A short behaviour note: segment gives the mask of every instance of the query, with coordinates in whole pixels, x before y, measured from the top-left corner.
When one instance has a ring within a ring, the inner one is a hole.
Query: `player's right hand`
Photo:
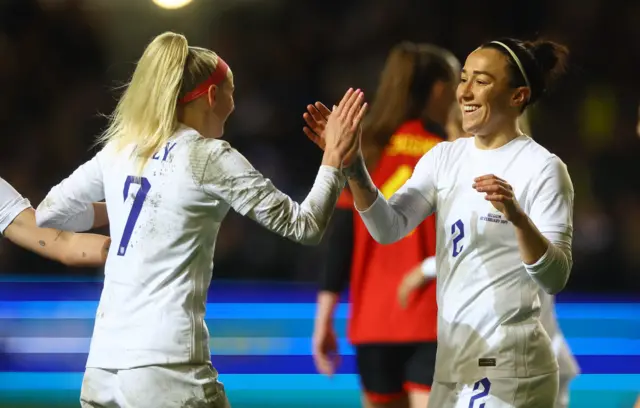
[[[338,106],[331,111],[321,102],[306,107],[308,111],[302,115],[307,125],[302,129],[308,138],[326,152],[336,152],[345,164],[350,163],[360,150],[361,122],[367,109],[367,105],[364,101],[364,94],[359,90],[348,89]]]
[[[318,372],[325,375],[330,376],[336,373],[338,367],[340,362],[340,357],[338,353],[338,344],[335,332],[331,323],[317,325],[313,333],[312,346],[312,352],[315,366]]]
[[[416,290],[421,287],[427,282],[428,278],[424,276],[421,266],[418,266],[405,275],[398,288],[397,295],[398,301],[401,307],[405,308],[408,306],[410,295]]]

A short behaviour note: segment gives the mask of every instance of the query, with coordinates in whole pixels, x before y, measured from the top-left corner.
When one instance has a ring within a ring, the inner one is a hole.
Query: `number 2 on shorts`
[[[468,408],[485,408],[485,403],[483,402],[477,406],[475,405],[476,401],[489,395],[491,384],[487,377],[481,380],[476,382],[473,389],[474,392],[478,390],[482,385],[483,390],[479,393],[472,396],[470,399]]]
[[[119,244],[117,255],[120,256],[125,256],[129,242],[144,202],[151,187],[151,185],[147,178],[144,177],[128,176],[125,181],[123,192],[124,200],[126,201],[131,184],[139,184],[140,186],[136,194],[128,217],[123,232],[121,240]]]

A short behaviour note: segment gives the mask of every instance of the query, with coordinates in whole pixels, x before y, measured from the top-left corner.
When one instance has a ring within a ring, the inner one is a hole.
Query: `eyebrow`
[[[473,73],[475,75],[485,75],[490,77],[491,78],[495,79],[495,76],[492,74],[486,71],[474,70]],[[465,69],[464,68],[460,71],[463,73],[467,73]]]

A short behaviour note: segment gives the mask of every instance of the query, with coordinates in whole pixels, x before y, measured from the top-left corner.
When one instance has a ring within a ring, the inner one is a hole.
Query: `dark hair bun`
[[[523,45],[530,51],[541,71],[545,89],[549,87],[560,77],[566,72],[568,62],[569,52],[568,48],[561,44],[552,41],[544,40],[538,40],[533,42],[525,42]]]

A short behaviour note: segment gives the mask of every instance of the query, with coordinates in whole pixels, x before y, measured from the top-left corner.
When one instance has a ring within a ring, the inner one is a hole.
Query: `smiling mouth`
[[[463,105],[462,109],[465,114],[471,113],[475,112],[480,109],[480,105]]]

